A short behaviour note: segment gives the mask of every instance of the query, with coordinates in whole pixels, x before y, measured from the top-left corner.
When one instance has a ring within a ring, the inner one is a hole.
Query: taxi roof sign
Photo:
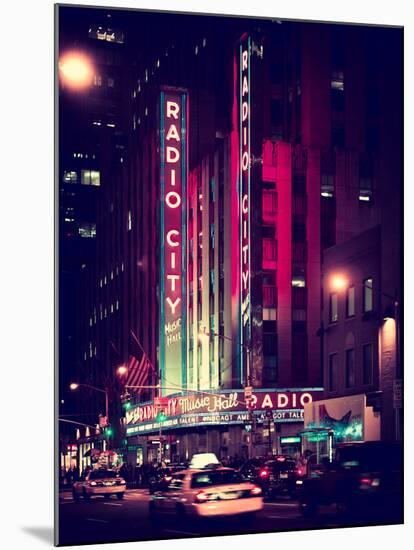
[[[189,467],[193,469],[202,469],[211,466],[219,466],[220,462],[219,461],[214,453],[200,453],[193,455]]]

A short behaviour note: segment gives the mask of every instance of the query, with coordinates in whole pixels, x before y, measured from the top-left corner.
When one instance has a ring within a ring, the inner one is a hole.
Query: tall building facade
[[[122,107],[126,130],[125,153],[101,194],[97,227],[98,259],[85,286],[88,326],[84,326],[81,350],[85,353],[94,333],[99,356],[116,392],[121,390],[114,368],[144,350],[154,368],[148,372],[148,389],[132,392],[132,405],[118,425],[117,447],[131,460],[152,460],[156,455],[162,429],[166,452],[170,458],[187,458],[197,450],[211,450],[222,456],[255,452],[280,451],[284,437],[295,436],[303,426],[303,405],[321,395],[324,382],[321,323],[323,250],[379,223],[382,202],[378,200],[387,181],[381,182],[381,151],[392,121],[383,118],[386,102],[377,92],[391,88],[384,76],[379,44],[392,44],[397,55],[399,37],[390,29],[362,29],[354,26],[215,18],[136,13],[125,19],[125,47],[122,68],[125,95]],[[153,400],[158,382],[167,399],[167,420],[159,426]],[[243,391],[250,386],[256,406],[254,437]],[[154,37],[155,21],[160,29]],[[272,411],[267,423],[266,409]]]

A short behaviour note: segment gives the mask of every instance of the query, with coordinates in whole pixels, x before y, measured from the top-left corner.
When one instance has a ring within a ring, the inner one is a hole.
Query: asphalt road
[[[86,502],[82,500],[75,502],[70,491],[62,491],[59,496],[59,523],[60,545],[76,545],[84,543],[90,543],[154,540],[221,535],[227,535],[328,528],[384,523],[365,518],[359,518],[345,524],[343,518],[337,515],[335,508],[331,507],[322,508],[314,519],[306,519],[302,517],[297,501],[287,499],[264,503],[264,508],[257,516],[252,524],[247,525],[235,518],[199,522],[173,519],[167,519],[155,527],[151,525],[148,515],[148,502],[150,498],[147,491],[143,489],[127,490],[123,500],[117,500],[115,496],[106,501],[101,497],[96,497]]]

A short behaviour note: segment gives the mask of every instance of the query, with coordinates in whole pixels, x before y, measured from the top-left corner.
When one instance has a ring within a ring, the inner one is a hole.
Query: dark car
[[[402,449],[400,444],[377,441],[340,444],[336,448],[335,459],[330,462],[326,456],[319,462],[314,460],[315,455],[310,457],[306,476],[300,485],[299,500],[303,515],[315,515],[319,506],[335,504],[339,512],[348,515],[357,515],[361,516],[372,515],[377,518],[383,517],[399,521],[402,517],[402,502],[403,496],[402,473]]]
[[[249,480],[259,485],[262,489],[265,496],[271,498],[277,495],[286,494],[292,497],[296,489],[296,481],[299,475],[295,461],[289,456],[282,455],[276,456],[271,459],[263,458],[250,459],[239,469],[244,478]]]
[[[167,467],[163,468],[158,468],[149,476],[148,481],[149,493],[152,494],[156,491],[162,491],[166,489],[171,481],[174,474],[185,469],[187,466],[179,464],[172,464]]]

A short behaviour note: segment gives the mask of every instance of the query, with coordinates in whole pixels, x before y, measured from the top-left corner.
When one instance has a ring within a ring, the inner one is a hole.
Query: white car
[[[104,469],[96,469],[83,474],[82,475],[79,481],[74,483],[72,488],[73,498],[78,501],[82,495],[85,500],[89,500],[92,496],[101,495],[105,498],[110,498],[111,495],[115,494],[118,499],[122,499],[126,489],[126,481],[120,476],[116,470]]]
[[[219,466],[214,468],[198,469],[190,469],[174,474],[170,483],[166,490],[158,491],[153,495],[149,505],[150,520],[155,521],[160,515],[171,514],[181,516],[206,517],[229,516],[241,516],[246,519],[252,519],[263,507],[262,489],[249,481],[244,480],[236,470]]]

